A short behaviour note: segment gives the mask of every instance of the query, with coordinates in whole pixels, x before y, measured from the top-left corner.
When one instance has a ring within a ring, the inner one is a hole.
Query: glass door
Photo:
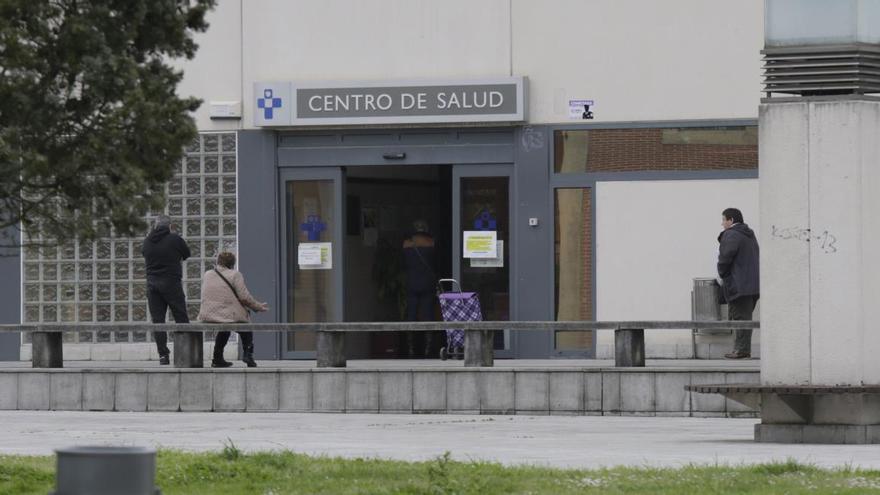
[[[343,299],[342,282],[343,278],[343,236],[341,219],[343,192],[342,168],[335,167],[323,169],[285,169],[281,171],[281,197],[282,267],[282,315],[286,322],[313,322],[342,321]],[[287,332],[282,339],[282,356],[287,359],[315,359],[316,337],[315,332]]]
[[[456,165],[453,170],[454,274],[464,292],[478,292],[484,320],[506,321],[511,319],[511,262],[513,258],[510,254],[513,242],[513,218],[511,214],[512,167],[504,165],[492,165],[468,166]],[[500,358],[513,357],[509,330],[495,332],[494,341],[495,355]]]

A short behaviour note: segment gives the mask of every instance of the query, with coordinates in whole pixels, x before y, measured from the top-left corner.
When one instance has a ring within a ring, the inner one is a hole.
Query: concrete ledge
[[[436,368],[385,370],[351,369],[180,369],[155,367],[136,369],[12,369],[0,371],[0,409],[115,411],[265,411],[309,412],[570,415],[616,415],[720,417],[757,417],[757,411],[723,398],[688,392],[683,388],[694,381],[747,383],[757,381],[759,372],[695,372],[639,369],[603,370],[567,368],[521,369],[478,368],[441,370]]]
[[[755,424],[755,442],[768,443],[821,444],[880,444],[880,425],[827,425]]]

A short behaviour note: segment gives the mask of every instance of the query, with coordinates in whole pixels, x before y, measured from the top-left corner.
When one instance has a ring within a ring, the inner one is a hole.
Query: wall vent
[[[775,93],[804,96],[811,96],[880,93],[880,46],[870,44],[852,44],[848,45],[817,45],[789,47],[769,48],[762,50],[764,65],[764,91],[769,99]]]

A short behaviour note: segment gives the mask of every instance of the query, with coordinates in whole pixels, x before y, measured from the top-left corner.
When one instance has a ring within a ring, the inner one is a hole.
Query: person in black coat
[[[182,284],[182,274],[181,261],[186,260],[191,254],[188,246],[181,236],[171,230],[171,219],[164,215],[159,215],[156,220],[153,228],[143,242],[142,253],[145,259],[147,282],[147,296],[152,323],[165,323],[166,311],[170,308],[176,323],[189,323],[186,306],[185,295]],[[154,335],[161,364],[166,365],[170,363],[170,352],[167,346],[167,332],[157,330]]]
[[[722,293],[729,306],[729,320],[752,320],[753,311],[759,298],[759,246],[753,230],[744,223],[742,213],[737,208],[727,208],[722,213],[722,225],[724,229],[717,240],[720,242],[717,269],[722,282]],[[751,354],[751,341],[752,329],[735,330],[735,340],[733,352],[726,354],[725,358],[736,359],[749,358]]]

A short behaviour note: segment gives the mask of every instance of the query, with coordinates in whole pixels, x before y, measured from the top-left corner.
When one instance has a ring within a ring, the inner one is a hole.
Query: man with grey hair
[[[142,253],[145,259],[147,282],[147,296],[152,323],[165,323],[166,311],[170,308],[176,323],[189,323],[186,306],[185,295],[182,285],[182,276],[181,261],[186,260],[191,254],[188,246],[181,236],[171,230],[171,219],[165,215],[159,215],[155,220],[153,228],[143,242]],[[161,365],[170,364],[170,352],[167,346],[167,332],[157,330],[154,334]]]

